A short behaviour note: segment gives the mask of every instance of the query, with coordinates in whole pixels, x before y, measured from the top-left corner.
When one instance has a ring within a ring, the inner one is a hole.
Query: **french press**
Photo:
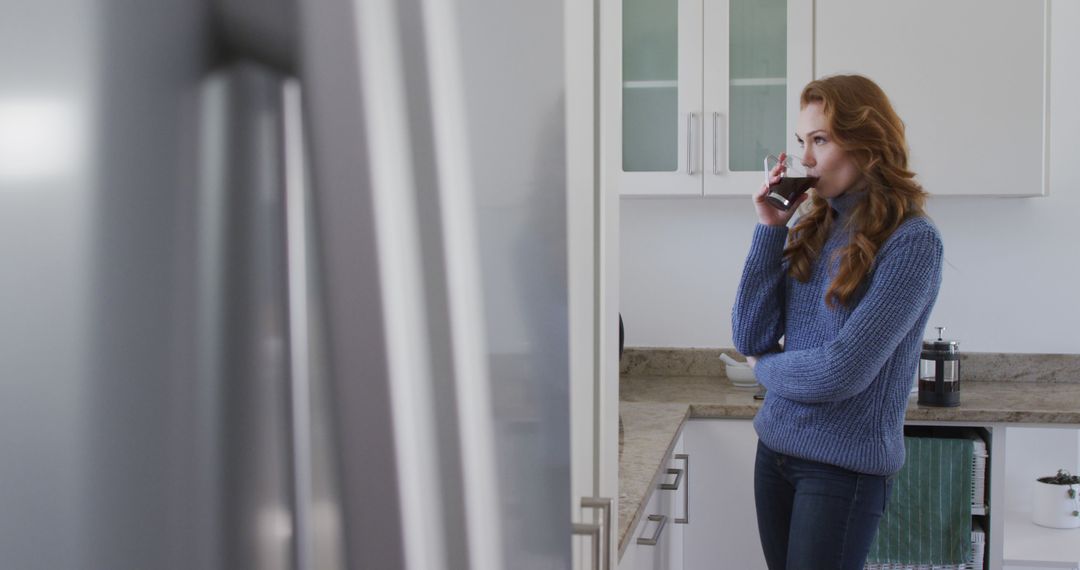
[[[923,340],[919,370],[918,391],[918,404],[927,406],[950,407],[960,406],[960,356],[958,350],[958,341],[943,340],[942,333],[945,327],[937,327],[939,337],[935,340]]]

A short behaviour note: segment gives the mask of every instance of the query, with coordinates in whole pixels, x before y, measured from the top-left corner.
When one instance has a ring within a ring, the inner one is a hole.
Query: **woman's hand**
[[[808,194],[801,195],[793,206],[786,211],[775,208],[766,201],[770,185],[779,182],[781,176],[786,169],[785,163],[786,153],[780,153],[779,162],[768,174],[767,180],[754,197],[754,204],[760,223],[771,226],[783,226],[787,224],[798,208],[807,199]]]
[[[747,358],[747,362],[749,366],[753,369],[756,365],[757,361],[757,357],[748,356]]]

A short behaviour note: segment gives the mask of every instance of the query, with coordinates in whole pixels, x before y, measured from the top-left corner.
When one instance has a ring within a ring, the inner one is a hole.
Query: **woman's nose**
[[[801,163],[803,167],[808,168],[812,167],[816,164],[816,160],[813,157],[812,151],[808,148],[804,153],[801,159]]]

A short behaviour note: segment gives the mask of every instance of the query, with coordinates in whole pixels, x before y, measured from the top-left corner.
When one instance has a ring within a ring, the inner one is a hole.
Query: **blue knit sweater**
[[[733,309],[733,338],[736,349],[743,354],[760,356],[754,374],[769,392],[753,422],[761,442],[776,452],[834,465],[865,474],[886,475],[899,471],[904,462],[903,422],[909,393],[915,377],[924,329],[940,288],[943,248],[939,233],[927,217],[908,218],[879,249],[872,269],[848,305],[829,309],[824,296],[840,264],[832,255],[848,242],[847,215],[859,196],[851,193],[829,201],[835,213],[827,242],[813,266],[810,280],[804,284],[790,277],[782,255],[789,228],[757,224]]]

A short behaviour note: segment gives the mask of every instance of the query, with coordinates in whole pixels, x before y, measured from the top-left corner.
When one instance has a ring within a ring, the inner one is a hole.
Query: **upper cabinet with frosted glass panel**
[[[621,130],[613,137],[618,158],[618,184],[622,195],[664,196],[750,195],[763,180],[762,165],[765,156],[785,151],[797,153],[793,137],[800,89],[812,78],[812,1],[806,0],[621,0],[622,16],[621,83],[621,116],[614,122]]]

